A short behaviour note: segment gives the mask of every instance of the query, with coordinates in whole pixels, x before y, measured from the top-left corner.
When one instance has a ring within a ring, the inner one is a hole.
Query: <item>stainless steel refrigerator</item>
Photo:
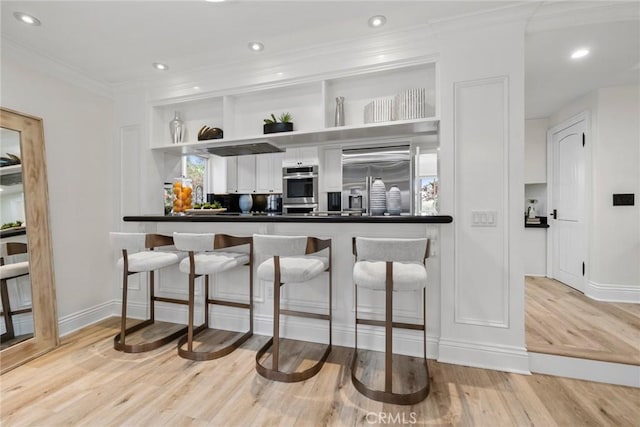
[[[342,172],[343,181],[342,206],[349,208],[354,201],[353,195],[359,192],[363,195],[361,201],[363,213],[370,213],[370,202],[369,193],[372,182],[375,178],[381,178],[388,192],[392,185],[397,185],[401,192],[401,207],[403,215],[413,212],[413,199],[412,195],[413,183],[413,169],[411,152],[409,144],[386,147],[347,149],[343,150],[342,159]]]

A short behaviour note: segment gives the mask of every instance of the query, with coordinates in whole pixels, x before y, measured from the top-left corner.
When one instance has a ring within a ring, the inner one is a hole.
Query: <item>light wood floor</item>
[[[255,336],[230,355],[214,361],[194,362],[178,358],[174,344],[143,354],[123,354],[112,349],[112,341],[119,320],[110,318],[63,339],[59,349],[0,376],[0,425],[7,426],[33,425],[38,426],[194,425],[199,426],[322,426],[382,425],[541,426],[633,426],[640,418],[640,390],[629,388],[540,375],[528,376],[429,362],[432,385],[430,397],[418,405],[406,407],[378,403],[361,396],[351,385],[348,367],[352,349],[335,347],[328,361],[319,374],[305,382],[288,384],[268,381],[259,376],[254,369],[255,351],[267,338]]]
[[[527,350],[534,352],[629,364],[640,365],[640,304],[599,302],[591,299],[579,292],[555,280],[538,277],[525,277],[526,313],[525,321]]]

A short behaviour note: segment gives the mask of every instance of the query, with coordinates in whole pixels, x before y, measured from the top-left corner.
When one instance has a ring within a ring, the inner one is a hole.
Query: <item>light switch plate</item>
[[[474,227],[496,227],[497,223],[497,211],[476,211],[472,211],[472,216],[471,225]]]

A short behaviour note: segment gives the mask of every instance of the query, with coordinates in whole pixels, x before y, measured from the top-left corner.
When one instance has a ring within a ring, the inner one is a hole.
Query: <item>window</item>
[[[200,204],[206,202],[206,190],[205,186],[206,178],[206,172],[207,158],[195,155],[188,155],[183,157],[182,173],[184,177],[191,180],[193,188],[192,197],[193,204],[199,203]]]

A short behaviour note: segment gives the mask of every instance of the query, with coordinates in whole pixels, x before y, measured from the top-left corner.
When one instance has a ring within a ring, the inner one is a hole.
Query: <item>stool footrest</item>
[[[392,322],[392,326],[395,328],[398,328],[414,330],[424,330],[424,325],[420,324],[414,324],[398,322]],[[384,321],[368,319],[356,319],[356,323],[359,324],[375,326],[379,326],[383,327],[386,326],[386,322]]]
[[[312,313],[292,310],[281,309],[279,314],[285,315],[310,318],[325,320],[330,320],[330,316],[328,315],[316,313]]]
[[[256,371],[262,376],[270,380],[273,380],[281,382],[296,382],[303,381],[312,377],[318,373],[324,364],[332,348],[331,344],[328,345],[319,361],[309,368],[303,371],[297,372],[287,372],[277,371],[266,367],[259,362],[261,358],[273,344],[273,336],[256,354]]]
[[[238,308],[251,309],[251,304],[249,303],[242,303],[238,302],[230,301],[215,299],[208,299],[207,302],[209,304],[213,304],[232,307]]]
[[[360,393],[369,398],[381,402],[402,405],[411,405],[416,404],[422,401],[428,396],[430,389],[429,371],[426,358],[424,361],[424,368],[426,372],[426,384],[421,388],[414,392],[404,394],[387,391],[377,390],[370,388],[357,378],[355,374],[358,350],[354,349],[351,365],[351,379],[354,386]],[[386,375],[392,375],[389,371]]]
[[[177,346],[179,356],[188,359],[196,361],[203,361],[216,359],[228,355],[245,342],[249,338],[253,335],[253,331],[251,329],[224,347],[220,349],[211,352],[205,351],[190,351],[182,348],[188,341],[188,336],[185,336],[180,339]],[[209,329],[214,330],[218,330],[213,328],[208,328],[207,324],[203,324],[194,329],[193,334],[194,337],[201,332]]]
[[[162,302],[180,304],[184,305],[188,305],[190,301],[186,300],[183,300],[171,298],[155,296],[151,297],[152,301],[158,301]]]
[[[114,349],[128,353],[138,353],[150,351],[158,348],[174,340],[187,333],[187,325],[177,331],[164,337],[158,339],[154,341],[137,344],[122,344],[120,341],[121,337],[121,333],[118,333],[114,338]],[[153,319],[147,319],[141,323],[125,329],[125,336],[142,329],[154,323]]]

